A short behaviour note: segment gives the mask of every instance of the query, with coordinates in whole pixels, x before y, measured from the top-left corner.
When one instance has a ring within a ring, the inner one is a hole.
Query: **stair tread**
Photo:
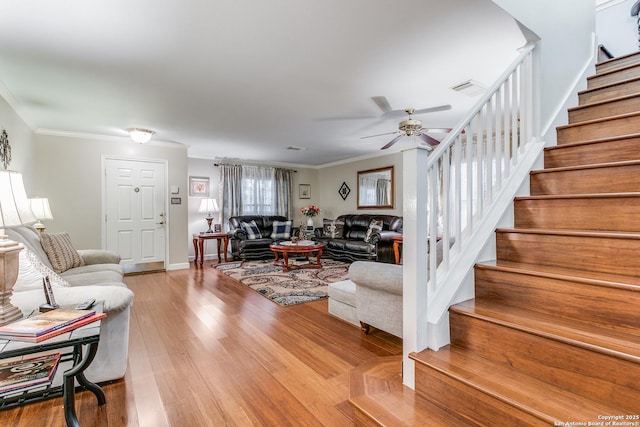
[[[596,79],[600,77],[606,76],[617,73],[618,72],[627,70],[635,68],[639,68],[640,64],[636,63],[633,63],[626,65],[619,68],[609,70],[601,72],[599,72],[593,75],[587,77],[587,80],[591,80]]]
[[[591,92],[605,90],[612,87],[625,85],[630,83],[636,81],[640,80],[640,76],[623,80],[606,85],[598,87],[599,88],[586,89],[578,92],[578,96],[590,93]]]
[[[627,113],[615,115],[608,116],[600,118],[583,121],[559,126],[555,129],[560,130],[567,129],[584,126],[586,125],[606,122],[619,119],[630,118],[640,116],[640,112],[630,112],[632,113]]]
[[[579,141],[552,146],[543,148],[546,151],[550,151],[564,149],[577,146],[594,144],[607,142],[625,139],[631,139],[640,137],[640,133],[635,133],[619,136],[610,137],[602,138],[598,138],[589,140]]]
[[[622,61],[623,60],[636,56],[640,57],[640,52],[633,52],[626,54],[607,59],[608,60],[601,61],[596,64],[596,68],[601,67],[608,64]]]
[[[542,169],[538,170],[534,170],[529,173],[534,174],[541,174],[558,172],[565,171],[569,171],[591,169],[631,166],[640,165],[640,160],[627,160],[629,161],[624,161],[601,163],[597,163],[585,165],[573,166],[567,166],[563,167]]]
[[[586,193],[576,194],[555,194],[545,195],[523,196],[518,196],[513,199],[516,200],[544,200],[567,199],[598,199],[621,198],[640,198],[640,192],[622,192],[620,193],[594,193],[590,194]]]
[[[468,315],[479,318],[508,327],[594,351],[634,362],[640,364],[640,345],[636,335],[568,319],[536,312],[489,301],[475,299],[451,306],[450,311]]]
[[[623,232],[617,231],[599,231],[595,230],[591,231],[566,229],[553,229],[531,228],[497,228],[495,232],[503,232],[523,234],[532,234],[557,235],[581,237],[608,237],[628,239],[640,239],[640,232],[635,232],[627,231]]]
[[[616,409],[563,390],[555,386],[522,373],[499,363],[486,359],[458,346],[450,345],[436,351],[426,350],[409,355],[417,362],[432,367],[447,375],[523,410],[540,418],[548,420],[551,426],[555,420],[563,421],[568,419],[598,421],[598,415],[613,413]],[[618,411],[614,413],[626,413]]]
[[[351,404],[381,425],[405,426],[426,425],[451,426],[476,426],[476,424],[468,421],[441,408],[402,384],[402,356],[379,357],[356,368],[351,371],[350,400]]]
[[[596,101],[591,102],[582,104],[577,106],[568,108],[568,113],[579,111],[587,109],[594,107],[610,104],[622,101],[629,99],[640,97],[640,93],[634,93],[620,96],[616,96],[609,99]],[[581,123],[583,122],[576,122],[573,124]]]
[[[572,269],[538,264],[532,264],[507,261],[497,261],[493,260],[475,264],[480,268],[489,268],[498,270],[502,270],[526,274],[544,276],[583,282],[598,286],[605,286],[640,292],[640,277]]]

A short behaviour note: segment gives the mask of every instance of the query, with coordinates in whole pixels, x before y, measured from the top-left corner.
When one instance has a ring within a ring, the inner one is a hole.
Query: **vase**
[[[312,228],[314,227],[314,223],[312,218],[310,216],[307,220],[307,228]]]

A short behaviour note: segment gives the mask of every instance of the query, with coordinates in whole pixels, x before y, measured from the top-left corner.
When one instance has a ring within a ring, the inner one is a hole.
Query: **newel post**
[[[427,270],[428,200],[427,171],[426,167],[429,151],[422,147],[416,147],[403,152],[403,306],[403,383],[410,388],[415,389],[415,375],[414,362],[407,357],[412,352],[421,351],[427,347],[427,319],[428,297],[427,286],[428,274]]]

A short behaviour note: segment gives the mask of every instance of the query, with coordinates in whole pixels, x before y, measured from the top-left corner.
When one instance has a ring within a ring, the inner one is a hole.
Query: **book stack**
[[[40,313],[35,315],[0,327],[0,339],[25,341],[36,343],[78,328],[106,317],[106,313],[97,313],[93,310],[59,309],[55,309],[44,313]]]
[[[54,376],[61,356],[60,353],[53,353],[32,358],[0,363],[0,397],[19,392],[50,385]]]

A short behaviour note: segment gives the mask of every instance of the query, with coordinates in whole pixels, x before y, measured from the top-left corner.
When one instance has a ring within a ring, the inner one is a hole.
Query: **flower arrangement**
[[[301,208],[300,211],[301,214],[310,218],[312,218],[321,213],[321,209],[318,207],[314,205],[309,205]]]

